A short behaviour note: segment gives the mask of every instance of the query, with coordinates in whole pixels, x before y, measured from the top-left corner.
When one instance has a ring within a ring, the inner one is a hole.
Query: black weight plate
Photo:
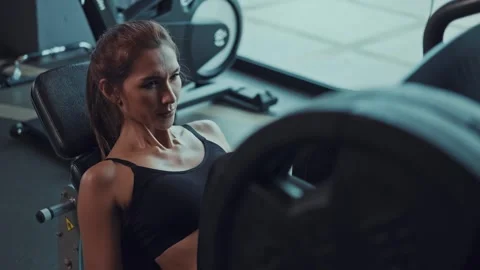
[[[469,243],[466,244],[468,245],[455,245],[455,251],[457,251],[459,256],[464,256],[466,255],[468,251],[462,250],[462,248],[469,247]],[[445,204],[445,212],[445,216],[451,217],[455,215],[448,215],[447,213],[447,209],[450,205],[451,208],[451,205]],[[298,265],[303,262],[303,263],[307,261],[304,257],[299,256],[299,258],[303,258],[302,259],[301,261],[297,261],[296,264]],[[346,252],[344,255],[343,253],[343,258],[347,257],[353,261],[356,261],[351,257],[346,256],[347,254]],[[319,240],[323,240],[325,243],[325,239],[315,239],[314,241],[318,243],[323,242]],[[320,261],[324,262],[329,260],[321,256]],[[460,228],[464,229],[468,229],[468,225],[464,224],[466,225],[464,227],[460,226]],[[452,183],[452,188],[456,188],[455,186],[455,182],[450,182],[451,185]],[[448,267],[444,269],[459,269],[461,268],[452,267],[448,268]],[[300,250],[304,251],[306,249],[298,248],[294,248],[294,250]],[[446,241],[448,237],[444,237],[444,239],[441,239],[446,243],[449,241]],[[429,122],[424,122],[425,125],[428,126],[428,123],[431,123],[431,118]],[[319,223],[314,223],[314,227],[318,227]],[[360,252],[355,250],[355,254],[363,254]],[[381,259],[379,258],[375,258],[375,262],[379,263],[377,262]],[[374,191],[372,190],[374,189],[370,190],[371,186],[367,185],[369,189],[370,192]],[[457,200],[463,193],[467,193],[469,192],[467,192],[460,193],[460,196],[457,196]],[[445,261],[443,261],[441,265],[446,266]],[[350,242],[349,241],[348,245],[352,246],[354,245]],[[453,234],[447,236],[451,237],[453,235],[455,238],[455,234],[451,233]],[[469,204],[474,207],[478,204]],[[445,201],[449,201],[447,200],[451,198],[444,198]],[[460,217],[458,221],[455,222],[461,223]],[[304,229],[306,228],[302,228],[302,231],[309,231]],[[432,247],[430,247],[432,253],[434,252]],[[440,207],[443,205],[439,204],[436,206]],[[410,110],[406,110],[407,113],[411,112]],[[439,122],[444,121],[443,117]],[[448,129],[443,132],[445,132],[448,130],[455,130],[453,129]],[[326,218],[326,215],[323,215],[322,218]],[[368,268],[373,269],[370,265]],[[370,105],[374,106],[374,102]],[[451,254],[447,254],[447,256],[449,255],[454,256]],[[319,255],[315,257],[318,259]],[[413,268],[416,269],[420,269],[420,267],[418,268]],[[400,101],[396,101],[397,104]],[[387,107],[383,107],[384,110]],[[435,254],[438,256],[439,254],[440,253]],[[363,256],[364,259],[367,256]],[[462,208],[458,207],[460,208],[458,209],[464,209]],[[358,261],[356,263],[358,266]],[[433,259],[435,258],[431,258],[429,259]],[[408,107],[408,104],[404,104],[407,105]],[[434,193],[436,192],[431,191]],[[469,239],[468,236],[467,239]],[[349,254],[352,255],[352,253]],[[426,108],[421,108],[424,109]],[[476,195],[478,194],[473,194]],[[310,216],[312,215],[307,215]],[[456,237],[459,238],[461,237]],[[312,241],[311,239],[310,242]],[[339,259],[341,258],[336,258]],[[366,265],[361,265],[364,266]]]
[[[328,264],[335,260],[349,264],[347,265],[342,265],[346,268],[336,268],[339,269],[347,269],[347,266],[352,267],[360,265],[369,269],[390,269],[393,265],[384,265],[387,263],[393,263],[392,260],[406,260],[406,258],[393,257],[393,255],[398,255],[399,251],[398,249],[396,254],[392,251],[396,248],[401,249],[402,247],[398,247],[399,241],[404,241],[403,244],[408,243],[406,240],[406,235],[408,235],[408,231],[402,230],[393,231],[395,228],[380,228],[380,230],[392,230],[387,232],[391,234],[387,235],[396,242],[388,244],[388,241],[384,241],[379,249],[380,250],[384,249],[389,250],[386,255],[381,252],[373,252],[376,256],[371,260],[376,263],[377,268],[373,265],[367,265],[367,262],[361,262],[361,259],[367,261],[368,255],[372,255],[372,252],[369,254],[364,254],[363,251],[365,251],[368,246],[356,246],[353,242],[354,237],[348,238],[346,240],[345,246],[354,247],[355,245],[358,249],[342,252],[337,252],[341,256],[333,259],[330,253],[330,257],[326,256],[321,256],[321,253],[309,254],[308,249],[309,248],[305,248],[305,245],[300,247],[301,246],[292,247],[291,240],[288,247],[292,250],[298,250],[300,253],[295,256],[291,256],[288,258],[295,258],[298,260],[290,261],[281,261],[277,263],[280,265],[289,265],[289,267],[294,266],[292,265],[307,267],[314,265],[317,268],[328,269]],[[472,217],[470,216],[460,216],[453,222],[458,224],[456,231],[452,226],[452,232],[441,239],[450,249],[453,246],[454,246],[454,251],[458,252],[454,255],[451,249],[450,251],[451,253],[446,254],[444,253],[445,257],[442,257],[441,252],[435,252],[434,246],[423,246],[423,251],[428,250],[429,253],[435,255],[423,261],[429,263],[428,265],[422,265],[426,267],[418,267],[421,262],[417,260],[417,267],[407,268],[410,269],[422,269],[429,266],[432,267],[431,261],[433,261],[438,255],[441,258],[448,258],[452,259],[448,264],[445,259],[442,261],[437,258],[436,263],[441,262],[436,266],[441,266],[446,267],[442,269],[464,269],[451,266],[456,262],[453,259],[457,255],[457,262],[464,262],[462,256],[468,255],[469,249],[471,243],[467,241],[469,241],[472,235],[472,227],[468,228],[474,224],[464,220]],[[467,204],[466,201],[471,201],[474,197],[478,197],[478,189],[473,193],[474,188],[470,190],[472,190],[471,196],[468,196],[466,190],[469,185],[463,182],[449,181],[450,186],[446,187],[449,189],[457,191],[462,191],[457,193],[455,197],[452,194],[448,194],[444,197],[439,197],[441,203],[434,204],[430,204],[430,209],[435,209],[429,212],[435,212],[435,210],[446,211],[439,214],[452,218],[456,216],[455,212],[446,213],[454,209],[457,211],[463,212],[467,212],[467,208],[463,207],[466,205],[470,206],[470,215],[472,212],[476,213],[475,209],[478,204],[478,201],[475,201],[476,203]],[[439,113],[436,109],[438,108],[425,108],[425,103],[422,107],[422,103],[414,99],[409,100],[404,98],[398,100],[388,96],[389,95],[380,95],[365,103],[363,106],[369,106],[375,108],[380,108],[383,110],[387,109],[396,110],[401,113],[410,114],[414,117],[409,117],[415,120],[415,114],[418,114],[418,110],[424,116],[432,113],[437,117]],[[302,235],[302,232],[308,231],[312,232],[319,231],[318,229],[314,230],[317,228],[325,228],[325,221],[320,221],[326,219],[331,219],[325,214],[320,216],[316,215],[322,218],[319,220],[311,220],[311,216],[315,216],[311,211],[304,216],[311,221],[305,222],[302,223],[310,223],[314,228],[311,227],[308,229],[304,227],[300,227],[297,231],[298,235]],[[382,187],[382,183],[375,183],[377,186],[369,185],[364,182],[359,186],[352,187],[351,182],[346,191],[356,188],[355,192],[351,197],[357,196],[357,199],[363,195],[357,195],[362,193],[361,188],[365,187],[369,190],[363,190],[364,194],[369,194],[369,197],[373,196],[370,193],[376,194],[383,190],[378,187],[384,188],[384,186]],[[310,243],[310,250],[317,250],[321,249],[326,250],[332,249],[332,246],[322,246],[317,243],[323,243],[328,242],[326,235],[321,235],[317,237],[313,237],[310,235],[306,235],[307,239],[304,240],[304,243]],[[386,170],[385,167],[391,165],[387,163],[380,159],[373,161],[378,164],[371,165],[372,154],[369,153],[369,161],[361,165],[362,168],[360,170],[357,168],[354,176],[358,177],[362,170],[377,170],[376,166],[379,164],[384,164],[382,169]],[[417,119],[417,123],[419,122],[427,127],[434,122],[438,122],[437,124],[442,125],[442,122],[449,121],[452,119],[452,114],[455,115],[455,113],[447,112],[447,118],[444,118],[446,112],[443,112],[443,115],[436,119],[434,118],[429,119],[429,121],[422,123],[422,119]],[[324,199],[318,200],[318,198],[313,199],[302,203],[311,208],[313,204],[314,205],[319,206],[325,204]],[[451,133],[452,136],[461,136],[462,133],[466,134],[464,131],[460,131],[455,128],[449,127],[451,128],[444,129],[441,133],[448,132],[446,133]],[[370,233],[372,238],[377,237],[384,237],[388,233],[384,231],[374,231]],[[453,119],[456,120],[450,123],[455,124],[461,128],[459,129],[468,129],[467,134],[470,129],[464,125],[462,127],[462,121],[458,119]],[[445,99],[444,103],[448,102],[453,103],[457,102],[456,106],[457,104],[461,108],[463,107],[461,102],[455,101],[455,95],[449,99]],[[356,166],[358,167],[362,160],[362,158],[365,159],[365,155],[364,157],[360,157],[355,160],[354,164],[350,163],[349,166]],[[390,105],[384,104],[375,106],[375,100],[378,104],[378,102],[388,101],[389,98],[394,103]],[[333,178],[332,176],[334,182],[338,178],[342,179],[342,176],[334,173]],[[346,194],[345,190],[339,191],[338,192],[339,188],[337,186],[337,194],[344,195]],[[431,194],[440,194],[441,190],[437,188],[437,191],[431,190]],[[398,109],[399,105],[404,106],[406,110],[402,112],[402,110],[398,111]],[[403,174],[404,179],[409,177],[404,177],[405,173],[397,170],[395,173],[398,174]],[[399,220],[395,220],[396,224],[393,226],[399,226],[398,222],[399,223],[406,221]],[[326,234],[332,236],[333,234],[332,232],[325,229],[322,230],[329,233]],[[463,139],[468,139],[472,133],[461,139],[459,137],[459,142]],[[408,251],[408,245],[400,251],[404,252]],[[410,184],[412,191],[419,188],[414,188],[414,184]],[[460,116],[462,111],[466,111],[464,109],[460,109],[460,115],[458,112],[456,117]],[[343,178],[352,178],[352,174],[347,176],[343,175]],[[465,204],[460,206],[459,200],[463,200]],[[421,212],[420,210],[421,215],[426,216],[428,212]],[[464,230],[462,236],[456,234],[461,232],[460,230]],[[446,244],[447,243],[451,243],[456,241],[456,245],[452,245]],[[342,231],[343,236],[349,234],[345,231]],[[461,144],[458,150],[462,152],[462,146]],[[435,225],[435,222],[431,222],[427,225]],[[435,232],[434,235],[437,236],[441,233],[439,232]],[[402,265],[395,265],[403,270]],[[472,135],[479,141],[476,134]],[[336,207],[337,213],[339,207],[337,203]],[[455,106],[453,105],[448,106],[448,108],[452,108]],[[443,225],[443,232],[446,232],[445,227]],[[467,145],[467,147],[474,147],[474,145]],[[288,231],[295,231],[292,227]],[[430,228],[423,228],[426,230],[433,230]],[[443,252],[449,248],[442,248]],[[334,242],[340,239],[336,239],[330,241]],[[405,127],[408,128],[408,123],[407,121]],[[426,94],[425,92],[422,92],[422,96]],[[444,225],[449,221],[445,219],[445,223]],[[436,89],[433,94],[437,94]],[[354,258],[356,254],[359,258]],[[408,191],[407,194],[404,194],[404,197],[408,195]],[[428,209],[425,205],[425,202],[424,209]],[[425,238],[427,234],[424,234],[423,237]],[[405,95],[405,92],[402,92],[402,95]],[[477,144],[477,153],[478,151],[478,142]],[[355,153],[349,153],[350,156]],[[404,186],[408,185],[402,182]],[[368,198],[367,200],[372,200],[372,198]],[[435,228],[439,231],[442,231],[438,228]],[[418,242],[418,236],[415,240]],[[395,168],[387,168],[391,170]],[[391,212],[390,215],[395,216]],[[456,239],[448,239],[452,237]],[[349,258],[349,260],[345,260],[345,258]],[[382,258],[384,263],[382,266]],[[371,171],[366,173],[371,174]],[[398,197],[393,197],[395,198],[399,200]],[[287,255],[282,257],[287,258]],[[390,171],[391,174],[395,172]],[[277,269],[284,269],[283,267]],[[416,105],[419,105],[416,109]],[[433,136],[436,134],[430,134]],[[341,157],[345,159],[345,156]],[[432,202],[434,200],[430,198]],[[453,207],[454,203],[456,207]],[[299,223],[299,220],[295,221]],[[388,158],[393,158],[391,157],[385,157]],[[399,189],[398,186],[395,188]],[[392,209],[389,211],[393,212]],[[435,246],[438,247],[443,247],[441,246]],[[383,100],[378,100],[381,98]],[[460,178],[459,180],[464,180]],[[316,204],[315,202],[320,202]],[[338,225],[334,227],[339,227]],[[369,233],[368,231],[364,233]],[[417,110],[417,113],[414,111]],[[370,168],[367,167],[370,165]],[[357,207],[360,209],[360,206]],[[412,241],[412,238],[409,240]],[[456,180],[458,179],[452,178]],[[461,189],[463,186],[463,190]],[[441,223],[441,221],[437,221]],[[391,244],[391,246],[387,245]],[[478,154],[477,157],[478,160]],[[385,173],[382,174],[385,175]],[[335,197],[335,195],[332,196]],[[447,196],[451,195],[453,196]],[[330,218],[333,219],[333,217]],[[470,235],[467,234],[470,233]],[[432,236],[432,234],[429,235]],[[405,224],[400,224],[401,225]]]
[[[229,238],[228,227],[217,226],[229,223],[222,218],[228,218],[228,211],[236,210],[228,203],[234,203],[237,196],[241,195],[249,182],[261,180],[262,172],[259,164],[266,161],[270,151],[274,150],[277,146],[285,144],[292,140],[313,141],[318,139],[355,142],[359,145],[364,143],[366,147],[392,153],[401,154],[403,161],[411,161],[411,165],[422,166],[423,174],[429,178],[437,178],[441,182],[453,177],[475,178],[475,176],[466,172],[462,166],[437,149],[420,138],[399,130],[389,125],[397,124],[395,105],[387,108],[379,106],[375,110],[365,102],[361,105],[352,106],[352,104],[337,102],[340,98],[330,97],[313,103],[324,108],[313,107],[295,115],[286,117],[266,127],[247,140],[232,157],[232,163],[236,166],[229,169],[224,178],[215,188],[222,191],[215,194],[215,203],[209,205],[212,216],[219,218],[209,222],[212,226],[208,228],[201,226],[201,231],[214,237],[209,239],[217,250],[214,250],[215,255],[225,255],[216,258],[218,267],[225,267],[222,263],[222,259],[228,258],[226,253],[221,253],[229,246],[222,242]],[[419,135],[427,137],[432,128],[427,125],[418,125],[419,121],[415,122],[407,117],[404,125],[413,124],[413,130]],[[402,141],[407,145],[413,146],[416,152],[410,152],[406,149],[400,149],[392,146],[392,141]],[[418,115],[429,120],[424,123],[435,123],[435,116]],[[431,158],[431,163],[423,164],[425,160],[418,156]],[[372,136],[379,137],[374,143],[370,142]],[[258,145],[265,146],[260,154]],[[296,130],[296,134],[287,134],[291,130]],[[267,136],[273,131],[276,136]],[[369,133],[372,130],[376,130],[376,134]],[[443,169],[438,173],[437,166]],[[356,115],[351,114],[353,108]],[[375,117],[380,121],[372,121]],[[378,111],[378,108],[382,109],[387,111]],[[448,134],[439,134],[448,137]],[[364,93],[370,95],[375,93]],[[436,140],[433,144],[440,142]],[[358,108],[363,108],[360,112]],[[219,269],[215,267],[211,269]]]
[[[418,89],[407,88],[400,92],[398,91],[393,92],[391,96],[396,96],[402,98],[408,98],[407,102],[415,103],[419,106],[424,107],[430,107],[434,112],[442,115],[445,120],[457,125],[461,129],[467,129],[472,135],[476,137],[480,136],[480,120],[478,114],[480,104],[469,99],[458,93],[448,91],[441,89],[430,88],[417,91]],[[457,250],[460,254],[467,255],[467,263],[461,268],[467,270],[472,269],[479,269],[480,265],[480,258],[478,254],[480,251],[480,239],[479,235],[480,231],[476,231],[477,236],[472,237],[472,244],[465,245],[472,248],[469,250]],[[470,210],[476,212],[476,204],[470,205]],[[474,146],[467,143],[463,145],[469,148]],[[458,151],[464,151],[459,144]],[[455,129],[452,129],[451,132],[459,132]],[[460,193],[457,199],[462,197]],[[474,194],[475,198],[479,195]],[[477,159],[474,160],[475,164]],[[465,198],[461,198],[465,201]]]
[[[436,261],[442,269],[467,269],[454,263],[465,263],[465,256],[472,255],[473,251],[468,249],[473,245],[470,241],[475,228],[475,223],[469,222],[472,217],[476,217],[476,207],[479,203],[474,199],[478,197],[478,183],[474,182],[466,182],[460,178],[452,178],[446,187],[450,190],[450,194],[443,192],[445,196],[438,198],[437,204],[432,204],[432,196],[430,196],[430,204],[432,211],[449,218],[458,217],[453,223],[458,223],[456,230],[454,225],[450,227],[451,231],[446,230],[445,224],[448,224],[449,220],[430,222],[429,225],[434,227],[436,222],[442,224],[443,232],[449,232],[442,238],[443,246],[439,246],[424,247],[423,251],[427,250],[432,256],[422,262],[429,264],[419,267],[420,260],[411,264],[417,263],[416,267],[411,266],[407,269],[422,269],[425,267],[433,267],[431,261]],[[423,89],[419,92],[418,89],[405,88],[402,92],[393,92],[388,95],[382,95],[370,100],[370,105],[374,107],[389,108],[384,106],[375,106],[375,99],[378,103],[380,98],[386,101],[390,98],[392,105],[390,106],[394,111],[398,105],[409,107],[404,113],[413,115],[421,113],[423,115],[432,114],[439,117],[435,120],[433,118],[426,122],[422,122],[422,117],[416,120],[427,127],[432,126],[432,122],[449,122],[457,127],[444,129],[441,133],[449,133],[453,136],[458,136],[459,141],[465,140],[466,141],[470,140],[472,135],[478,142],[478,134],[476,128],[472,129],[470,123],[474,122],[479,119],[478,115],[479,107],[468,99],[467,103],[463,102],[464,98],[447,92],[439,92],[440,90]],[[383,259],[390,259],[390,264],[393,254],[392,249],[401,249],[400,241],[406,244],[405,238],[409,231],[393,231],[397,228],[380,228],[380,232],[378,231],[370,232],[374,238],[380,234],[380,237],[387,235],[386,230],[390,230],[390,237],[394,239],[396,243],[388,243],[388,241],[384,241],[377,251],[377,255],[373,261],[378,264],[382,261],[382,249],[383,250],[390,248],[390,253],[383,257]],[[317,267],[335,259],[330,253],[330,258],[324,254],[322,255],[317,253],[315,257],[306,258],[305,253],[298,254],[296,264],[308,261],[317,260],[315,264]],[[369,189],[364,193],[375,194],[381,191],[379,183],[369,185],[363,182],[361,186],[355,186],[358,190],[350,197],[360,197],[362,186]],[[328,242],[324,234],[318,238],[310,237],[304,241],[304,243],[313,242],[312,248],[328,250],[325,246],[318,245],[318,243],[324,243]],[[477,157],[473,161],[478,160],[480,148],[474,144],[463,143],[458,145],[457,152],[468,151],[462,147],[475,148],[477,152]],[[312,199],[302,202],[310,207],[324,205],[324,201],[314,197],[310,197]],[[361,252],[367,249],[365,246],[361,246],[358,251],[354,251],[356,255],[361,256],[364,260],[368,255]],[[424,230],[436,231],[429,236],[439,236],[441,229],[437,228],[424,228]],[[323,221],[309,221],[313,227],[325,227],[320,225]],[[359,264],[359,262],[354,260],[351,253],[346,252],[340,256],[351,258],[354,263]],[[382,269],[390,269],[393,265],[376,265]],[[301,231],[316,231],[311,226],[310,229],[301,226]],[[360,264],[369,269],[378,269],[371,265]],[[305,246],[293,248],[293,250],[306,250]],[[356,246],[349,238],[348,246]],[[463,212],[463,216],[456,215],[455,211]],[[305,215],[305,217],[315,216],[310,212]],[[432,213],[426,212],[420,213],[425,216]],[[324,220],[329,215],[325,214],[321,216]],[[328,234],[333,235],[332,231],[324,230]],[[334,173],[333,178],[339,178],[338,171],[336,176]],[[428,232],[421,235],[427,238]],[[441,194],[432,190],[432,194]],[[343,193],[337,189],[338,195]],[[401,239],[395,239],[395,237],[404,237]],[[446,211],[443,213],[438,213],[438,211]],[[384,246],[389,244],[393,244],[393,246]],[[437,256],[444,260],[436,259]],[[402,270],[401,265],[396,265]],[[436,136],[433,132],[430,136]],[[382,161],[375,160],[380,164]],[[347,188],[351,189],[354,187],[350,186]],[[418,238],[414,239],[419,243]],[[446,258],[452,259],[449,262]],[[448,249],[443,247],[448,245]],[[408,246],[403,248],[408,250]],[[438,169],[442,171],[443,167]],[[397,172],[398,175],[403,172]],[[442,250],[435,249],[439,247]],[[444,252],[449,249],[448,253]],[[339,260],[342,258],[335,258]]]
[[[431,108],[435,114],[439,114],[440,113],[447,117],[445,118],[442,117],[442,121],[446,121],[455,120],[450,122],[457,125],[464,129],[466,128],[472,131],[471,129],[464,125],[465,123],[458,116],[462,116],[462,112],[468,111],[468,108],[466,111],[465,108],[461,102],[456,101],[455,96],[454,96],[444,100],[443,104],[438,104],[441,105],[446,105],[442,111],[442,106],[435,108],[435,106],[430,106],[430,110]],[[417,104],[415,105],[419,105],[419,108],[424,109],[429,106],[427,101],[427,104],[422,104],[422,102],[418,100],[414,99],[408,100],[403,97],[405,102],[412,102]],[[423,92],[419,92],[420,96],[423,96],[428,101],[433,97],[428,97],[428,93]],[[460,244],[455,249],[461,253],[458,254],[463,255],[468,254],[465,252],[461,252],[462,251],[460,247],[459,248]],[[443,131],[444,132],[449,132],[447,131],[455,132],[455,133],[460,131],[453,128]],[[453,189],[455,189],[457,184],[453,180],[451,183]],[[401,94],[404,97],[407,91],[403,91]],[[457,200],[460,198],[462,193],[459,194],[461,195],[457,194]],[[397,104],[401,102],[400,100],[394,100]],[[457,106],[459,110],[458,111],[454,110],[456,105]],[[461,145],[459,145],[459,151],[462,151]],[[434,90],[434,94],[438,94],[437,90]],[[466,145],[469,147],[473,147],[473,145]],[[471,204],[471,206],[475,207],[475,204]],[[430,102],[431,104],[429,105],[433,105],[435,103]],[[424,124],[428,126],[428,123],[424,123]],[[463,118],[465,118],[465,114],[464,113]],[[476,133],[474,129],[473,131],[475,133]],[[438,102],[438,99],[435,101]],[[449,198],[444,198],[447,199],[451,199]],[[455,269],[459,269],[457,268],[452,268]],[[465,198],[461,199],[465,200]],[[476,212],[474,208],[473,210]],[[413,104],[412,107],[414,107]],[[440,111],[437,110],[440,109]],[[408,92],[407,95],[408,97]]]
[[[292,174],[295,176],[313,184],[317,184],[329,178],[336,160],[337,156],[336,146],[332,144],[327,145],[323,144],[312,143],[303,147],[297,151],[292,167]]]
[[[216,187],[223,185],[218,181],[223,181],[224,177],[225,171],[229,166],[229,161],[233,153],[231,152],[220,157],[215,161],[210,169],[206,185],[203,194],[201,213],[200,228],[205,227],[210,227],[210,221],[216,220],[213,211],[209,211],[211,207],[209,205],[215,200],[214,195],[217,191]],[[199,233],[199,241],[197,254],[198,260],[198,269],[213,269],[211,263],[205,258],[210,258],[210,255],[215,244],[210,236],[200,230]]]

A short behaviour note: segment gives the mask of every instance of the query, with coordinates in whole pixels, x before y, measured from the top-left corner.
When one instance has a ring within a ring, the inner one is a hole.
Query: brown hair
[[[98,146],[101,152],[103,158],[108,155],[119,136],[121,127],[123,120],[123,116],[118,106],[106,98],[99,89],[99,83],[101,79],[106,79],[108,88],[107,91],[113,91],[116,89],[122,89],[123,83],[130,73],[134,62],[141,52],[147,49],[153,49],[158,48],[162,45],[166,45],[174,49],[177,55],[179,54],[178,49],[166,29],[154,21],[132,21],[117,25],[107,30],[99,39],[92,55],[88,70],[87,79],[86,99],[90,122],[94,132]]]

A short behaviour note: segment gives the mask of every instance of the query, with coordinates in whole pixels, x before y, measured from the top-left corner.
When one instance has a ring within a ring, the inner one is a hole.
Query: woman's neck
[[[122,126],[118,142],[125,146],[132,151],[138,151],[155,148],[156,149],[164,150],[173,148],[177,143],[174,136],[171,131],[171,128],[164,130],[159,130],[152,127],[148,127],[140,123],[136,122],[132,120],[126,120]]]

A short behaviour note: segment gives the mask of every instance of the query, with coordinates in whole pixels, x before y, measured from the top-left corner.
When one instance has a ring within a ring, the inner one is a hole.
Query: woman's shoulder
[[[80,184],[80,189],[85,189],[83,188],[99,190],[100,189],[104,190],[107,188],[111,188],[115,180],[119,175],[118,169],[113,162],[107,161],[104,160],[94,165],[87,170],[83,175]]]
[[[226,151],[229,152],[230,150],[230,146],[227,140],[220,127],[214,121],[210,120],[198,120],[186,124],[190,126],[194,129],[208,140],[209,140],[217,144],[221,147]]]

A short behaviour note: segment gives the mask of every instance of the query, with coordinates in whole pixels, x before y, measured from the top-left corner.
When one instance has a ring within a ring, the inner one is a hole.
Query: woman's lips
[[[172,116],[173,116],[173,115],[175,112],[175,110],[172,111],[163,113],[160,113],[156,114],[160,117],[164,118],[168,118]]]

